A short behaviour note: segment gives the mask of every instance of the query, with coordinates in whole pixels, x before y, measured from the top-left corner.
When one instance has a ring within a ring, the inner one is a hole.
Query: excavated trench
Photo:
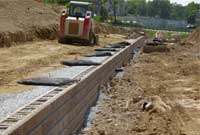
[[[85,118],[85,122],[83,126],[80,131],[83,132],[87,131],[91,129],[92,122],[95,118],[99,111],[100,111],[103,104],[102,103],[103,101],[108,100],[111,98],[109,97],[104,93],[105,92],[109,92],[111,87],[109,82],[106,87],[103,89],[105,90],[101,89],[99,90],[98,97],[95,105],[89,109],[89,110]],[[118,70],[114,78],[119,80],[122,79],[126,71],[126,67],[123,67],[119,69]],[[136,59],[139,55],[141,53],[141,49],[135,48],[134,47],[133,54],[134,52],[133,58],[132,60]],[[103,92],[101,91],[105,91]],[[79,134],[79,131],[78,132]]]

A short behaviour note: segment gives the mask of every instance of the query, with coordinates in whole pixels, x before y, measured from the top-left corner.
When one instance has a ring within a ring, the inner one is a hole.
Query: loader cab
[[[72,1],[70,2],[69,13],[70,18],[71,17],[84,18],[89,15],[87,14],[91,12],[88,12],[90,8],[90,6],[91,4],[87,2]]]
[[[69,4],[68,10],[64,9],[61,12],[60,23],[59,42],[67,41],[74,42],[80,42],[84,44],[86,43],[90,45],[92,45],[97,44],[98,40],[98,36],[94,34],[94,23],[92,18],[91,5],[90,3],[86,2],[75,1],[71,1]]]

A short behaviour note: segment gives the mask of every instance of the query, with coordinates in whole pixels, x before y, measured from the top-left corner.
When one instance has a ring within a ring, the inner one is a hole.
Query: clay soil
[[[58,28],[59,22],[59,13],[54,10],[53,11],[51,7],[45,6],[41,3],[33,0],[0,0],[0,47],[6,47],[18,44],[23,42],[36,40],[37,39],[55,39],[57,35]]]
[[[65,6],[57,5],[58,4],[44,5],[42,1],[40,0],[0,0],[0,47],[7,47],[19,45],[22,43],[29,41],[41,40],[48,39],[52,40],[56,38],[58,35],[60,17],[60,13],[61,9],[65,8]],[[106,24],[97,24],[95,28],[95,32],[99,34],[100,33],[104,33],[108,34],[111,33],[115,34],[118,33],[120,34],[125,31],[128,33],[129,31],[125,29],[121,29],[105,25]]]
[[[116,28],[109,25],[96,23],[95,28],[95,32],[100,35],[100,45],[94,47],[84,46],[66,45],[62,45],[58,43],[56,38],[58,34],[60,10],[65,7],[58,5],[45,5],[39,0],[0,0],[0,93],[17,92],[27,89],[26,87],[17,85],[16,81],[23,78],[36,76],[47,70],[50,70],[59,66],[60,66],[60,61],[64,59],[74,59],[74,58],[93,51],[94,48],[103,46],[116,41],[120,41],[126,37],[133,38],[138,36],[134,31],[124,28]]]
[[[19,85],[15,82],[18,80],[29,77],[39,76],[46,71],[47,71],[61,67],[60,61],[62,60],[71,59],[78,59],[84,55],[93,52],[95,48],[104,46],[110,43],[124,40],[125,36],[114,34],[106,35],[102,34],[101,36],[100,34],[100,45],[96,46],[82,46],[78,45],[60,44],[56,41],[58,40],[48,41],[32,42],[19,45],[20,46],[15,46],[8,48],[1,48],[0,51],[0,93],[20,92],[21,91],[27,90],[31,87],[26,87],[22,85]]]
[[[111,90],[104,90],[104,94],[107,96],[99,106],[99,110],[96,115],[96,118],[91,121],[91,126],[86,130],[81,132],[80,134],[89,135],[200,135],[200,44],[186,45],[182,46],[177,44],[167,45],[171,52],[159,52],[143,53],[137,58],[130,65],[126,67],[125,74],[121,79],[114,79],[111,83]]]

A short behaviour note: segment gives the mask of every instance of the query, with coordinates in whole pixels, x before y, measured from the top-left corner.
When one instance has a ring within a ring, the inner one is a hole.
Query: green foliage
[[[197,15],[197,14],[200,9],[200,4],[199,4],[192,2],[187,5],[188,6],[183,6],[179,4],[174,3],[170,3],[170,1],[168,0],[154,0],[150,1],[144,0],[127,0],[126,3],[126,10],[127,14],[143,16],[158,17],[166,19],[187,19],[191,22],[195,22],[195,18]]]
[[[106,2],[108,1],[106,0],[101,0],[100,11],[100,21],[105,21],[108,17],[108,13],[105,7]]]
[[[184,7],[182,5],[178,4],[172,4],[171,9],[171,15],[170,15],[172,19],[183,19],[187,16],[185,16],[186,12]]]
[[[181,33],[180,35],[181,39],[185,39],[190,35],[187,33]]]
[[[191,2],[191,4],[190,2],[186,8],[186,16],[188,20],[189,23],[194,24],[195,24],[196,19],[198,11],[200,10],[200,5],[198,4],[193,3],[195,2]]]
[[[147,7],[146,0],[133,0],[135,1],[131,0],[128,0],[126,3],[126,5],[127,13],[130,14],[138,15],[145,16],[146,14]]]
[[[97,22],[102,22],[102,17],[100,16],[94,16],[94,20]]]
[[[189,23],[194,24],[198,13],[200,9],[200,4],[199,4],[192,2],[187,5],[188,6],[183,6],[179,4],[174,3],[170,3],[170,0],[125,0],[126,6],[126,14],[130,15],[143,16],[158,17],[166,19],[187,19]],[[100,1],[99,10],[99,16],[97,20],[105,21],[108,17],[108,10],[111,10],[106,8],[106,2],[110,2],[114,19],[117,21],[117,11],[119,11],[120,5],[120,0],[98,0]],[[66,5],[71,1],[69,0],[44,0],[44,3],[57,3]],[[89,2],[93,3],[95,1],[93,0],[76,0],[78,1],[82,1]],[[92,4],[91,10],[92,9],[94,9],[96,5]]]
[[[145,30],[145,34],[146,32],[148,36],[149,35],[151,38],[155,38],[155,35],[157,31],[155,30]]]
[[[159,32],[156,30],[152,30],[146,29],[145,31],[149,37],[150,35],[151,38],[155,38],[156,32]],[[172,36],[178,32],[170,31],[165,31],[166,35],[167,33],[167,38],[170,39],[174,37]],[[180,34],[180,38],[182,39],[186,39],[189,35],[189,33],[183,32],[178,33]]]

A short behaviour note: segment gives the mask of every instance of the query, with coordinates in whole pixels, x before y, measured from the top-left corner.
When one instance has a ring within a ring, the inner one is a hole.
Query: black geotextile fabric
[[[46,86],[59,86],[68,85],[73,83],[77,81],[76,80],[67,78],[52,78],[43,77],[39,78],[33,78],[21,80],[16,83],[27,85],[31,85]]]
[[[73,60],[69,61],[64,61],[60,62],[64,65],[71,66],[94,66],[101,65],[101,63],[96,62],[88,60]]]
[[[122,42],[117,43],[124,46],[128,46],[132,44],[126,41],[124,41]]]
[[[106,47],[107,48],[125,48],[127,46],[132,45],[130,43],[123,41],[125,42],[120,42],[111,44]]]
[[[110,52],[114,51],[112,52],[119,51],[119,49],[115,48],[98,48],[94,50],[97,51],[112,51]]]
[[[110,56],[114,55],[110,52],[105,52],[101,51],[103,52],[96,52],[92,54],[86,55],[86,57],[99,57]]]
[[[158,40],[147,40],[146,43],[146,45],[153,45],[151,46],[156,45],[154,46],[159,45],[163,45],[163,42]]]
[[[108,48],[125,48],[126,46],[119,44],[112,44],[108,46],[105,47]]]

